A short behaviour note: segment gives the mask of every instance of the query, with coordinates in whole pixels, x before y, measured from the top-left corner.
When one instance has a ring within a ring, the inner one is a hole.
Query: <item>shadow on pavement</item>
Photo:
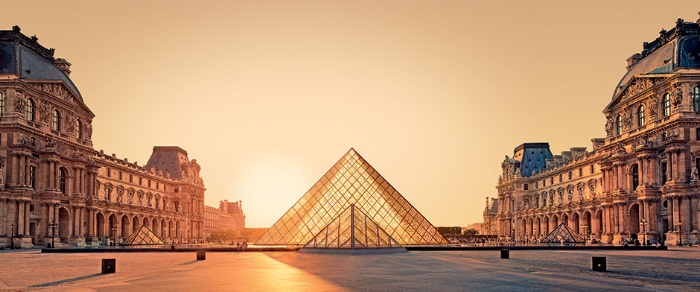
[[[29,288],[49,287],[67,283],[75,282],[87,279],[94,278],[105,275],[106,274],[99,273],[95,273],[97,274],[94,274],[83,276],[67,279],[51,282],[45,283],[29,286]]]

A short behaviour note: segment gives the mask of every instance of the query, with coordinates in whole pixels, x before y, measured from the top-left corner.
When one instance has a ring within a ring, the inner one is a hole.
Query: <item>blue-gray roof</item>
[[[82,102],[82,97],[78,89],[69,77],[55,65],[53,55],[53,49],[47,49],[37,43],[36,38],[30,38],[20,33],[18,28],[11,31],[0,31],[0,73],[9,74],[14,74],[23,79],[31,80],[54,81],[62,81]]]

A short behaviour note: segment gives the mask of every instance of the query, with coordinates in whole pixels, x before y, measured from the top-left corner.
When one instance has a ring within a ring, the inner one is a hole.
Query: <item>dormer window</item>
[[[670,116],[671,111],[670,94],[668,93],[666,93],[663,98],[662,102],[663,112],[663,116],[666,117]]]
[[[645,126],[645,120],[644,105],[640,105],[637,110],[638,123],[638,127],[641,127]]]
[[[52,113],[52,117],[51,130],[56,131],[60,131],[61,124],[60,121],[60,113],[58,110],[54,110]]]

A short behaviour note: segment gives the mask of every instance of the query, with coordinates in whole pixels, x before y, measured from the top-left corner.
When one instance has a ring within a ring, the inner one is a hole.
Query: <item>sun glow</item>
[[[243,194],[246,198],[244,201],[246,214],[255,214],[256,222],[262,222],[260,226],[246,226],[250,227],[269,227],[277,220],[297,201],[314,183],[313,176],[303,164],[281,156],[267,156],[252,160],[248,165],[247,170],[235,183],[239,190],[235,193]]]

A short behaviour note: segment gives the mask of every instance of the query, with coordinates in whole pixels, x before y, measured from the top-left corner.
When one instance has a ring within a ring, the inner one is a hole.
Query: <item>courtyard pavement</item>
[[[125,253],[43,254],[38,250],[0,251],[0,290],[7,291],[39,290],[58,291],[558,291],[562,290],[583,291],[700,291],[700,247],[673,247],[666,251],[634,251],[612,250],[586,251],[551,251],[511,250],[509,259],[500,259],[500,251],[413,251],[409,253],[374,255],[336,255],[289,252],[207,252],[205,261],[197,261],[195,252],[159,253]],[[592,272],[591,267],[591,256],[606,256],[608,272]],[[115,274],[101,274],[101,262],[102,258],[116,258],[117,267]]]

